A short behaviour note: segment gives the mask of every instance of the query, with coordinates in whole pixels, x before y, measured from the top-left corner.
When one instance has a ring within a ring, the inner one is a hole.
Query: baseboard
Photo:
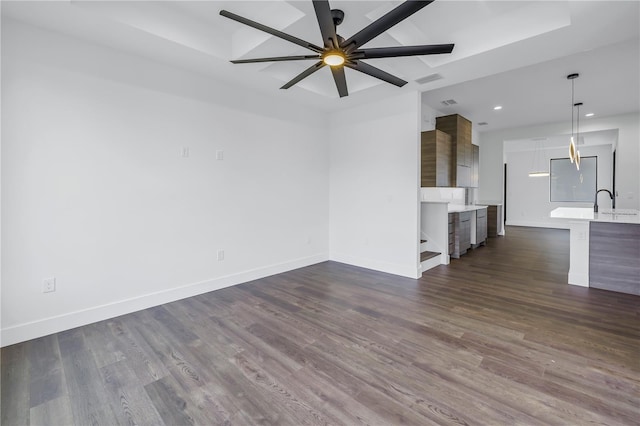
[[[353,256],[340,253],[336,253],[332,252],[330,255],[330,260],[377,271],[416,279],[421,277],[421,271],[422,273],[420,263],[415,266],[402,265]]]
[[[182,286],[119,301],[82,310],[3,328],[0,334],[0,347],[6,346],[111,318],[208,292],[315,264],[329,260],[328,254],[319,254],[272,265]]]

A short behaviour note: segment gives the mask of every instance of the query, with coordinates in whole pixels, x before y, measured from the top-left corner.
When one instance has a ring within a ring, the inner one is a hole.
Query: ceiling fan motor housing
[[[338,9],[331,9],[331,15],[335,26],[336,26],[340,25],[343,21],[344,17],[344,13],[342,10]]]

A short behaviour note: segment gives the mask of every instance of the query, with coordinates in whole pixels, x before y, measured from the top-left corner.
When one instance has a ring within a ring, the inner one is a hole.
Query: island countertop
[[[576,220],[582,220],[598,222],[624,223],[629,224],[640,224],[640,213],[638,210],[630,209],[617,209],[613,210],[609,209],[604,209],[599,212],[594,212],[592,208],[559,207],[550,212],[550,217],[552,218]]]

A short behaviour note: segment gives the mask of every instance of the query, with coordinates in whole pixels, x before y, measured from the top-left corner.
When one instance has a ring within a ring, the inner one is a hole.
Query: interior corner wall
[[[21,24],[2,26],[2,241],[2,346],[326,260],[329,248],[329,160],[328,132],[321,112],[292,105],[141,58]],[[43,293],[43,279],[55,276],[56,292]],[[252,106],[243,111],[238,98]]]
[[[640,209],[640,143],[640,114],[636,112],[621,115],[597,118],[591,118],[580,123],[581,131],[588,132],[601,130],[618,129],[618,142],[616,154],[616,190],[618,194],[615,207],[623,209]],[[503,201],[504,169],[504,159],[503,148],[505,140],[512,140],[570,134],[571,130],[571,122],[561,122],[540,125],[484,132],[479,134],[480,144],[480,158],[478,199]],[[509,205],[505,216],[509,219]]]
[[[330,259],[376,270],[413,278],[419,277],[419,169],[420,97],[418,93],[410,92],[382,101],[331,114],[330,159]]]

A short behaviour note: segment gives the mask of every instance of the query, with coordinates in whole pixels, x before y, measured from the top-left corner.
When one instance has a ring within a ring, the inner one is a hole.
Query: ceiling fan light
[[[333,51],[334,52],[330,52],[323,56],[323,61],[326,65],[333,66],[338,66],[343,65],[345,61],[345,57],[341,52]]]

